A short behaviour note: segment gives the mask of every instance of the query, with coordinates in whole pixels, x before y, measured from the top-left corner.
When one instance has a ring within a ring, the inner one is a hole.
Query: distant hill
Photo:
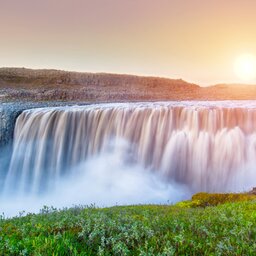
[[[197,85],[188,83],[180,79],[176,80],[156,77],[147,77],[128,75],[111,74],[101,73],[88,73],[70,72],[55,70],[34,70],[22,68],[0,68],[0,94],[4,99],[37,100],[69,100],[94,102],[105,101],[126,101],[130,100],[134,101],[143,100],[161,100],[176,99],[181,97],[190,99],[188,92],[195,91],[199,88]]]
[[[206,92],[209,96],[209,99],[231,100],[256,100],[256,85],[240,84],[216,84],[218,85],[211,86],[201,90],[201,91],[205,91],[205,93],[201,92],[203,97]]]
[[[171,79],[156,77],[149,77],[119,74],[97,73],[89,73],[71,72],[56,70],[37,70],[21,68],[0,68],[0,101],[18,100],[47,101],[52,101],[56,100],[65,101],[92,102],[101,102],[142,101],[169,100],[214,100],[237,99],[256,99],[256,86],[242,85],[217,85],[209,87],[201,87],[195,84],[189,83],[181,79]]]

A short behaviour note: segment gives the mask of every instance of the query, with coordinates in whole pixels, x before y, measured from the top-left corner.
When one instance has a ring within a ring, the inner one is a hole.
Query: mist
[[[190,197],[191,193],[187,187],[174,183],[166,182],[162,176],[147,169],[138,163],[130,162],[127,158],[127,144],[122,143],[114,149],[110,149],[89,158],[71,169],[69,174],[55,181],[51,189],[41,194],[29,194],[7,195],[1,197],[0,212],[9,217],[15,216],[24,211],[27,213],[37,213],[45,206],[52,206],[56,208],[71,207],[77,205],[94,205],[97,207],[108,207],[118,205],[149,204],[172,204]]]
[[[186,103],[161,103],[117,104],[103,104],[87,106],[78,106],[54,108],[44,108],[23,111],[16,121],[15,127],[13,148],[8,167],[1,170],[3,177],[3,193],[1,197],[0,211],[10,216],[16,215],[19,211],[36,212],[45,205],[61,208],[76,205],[89,205],[94,204],[99,207],[133,204],[161,204],[172,203],[189,198],[193,194],[197,192],[239,192],[248,191],[255,186],[254,182],[256,177],[255,167],[256,157],[256,119],[254,102],[242,102],[238,107],[234,107],[234,102],[214,103],[199,102],[193,106]]]

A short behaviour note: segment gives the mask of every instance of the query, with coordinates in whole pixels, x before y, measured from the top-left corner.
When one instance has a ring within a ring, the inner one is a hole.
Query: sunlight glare
[[[240,79],[244,81],[249,81],[253,80],[256,76],[256,60],[254,56],[249,54],[245,54],[240,56],[236,59],[234,67],[235,71],[235,73],[239,79]]]

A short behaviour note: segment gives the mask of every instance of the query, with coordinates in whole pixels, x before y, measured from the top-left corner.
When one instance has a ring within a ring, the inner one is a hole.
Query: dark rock
[[[256,187],[253,187],[251,191],[247,192],[250,194],[256,195]]]

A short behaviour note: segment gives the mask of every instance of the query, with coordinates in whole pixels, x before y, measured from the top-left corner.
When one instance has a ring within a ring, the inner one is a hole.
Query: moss
[[[229,203],[240,202],[256,200],[256,195],[244,193],[206,193],[200,192],[202,193],[198,193],[192,196],[192,200],[191,204],[194,205],[196,205],[202,207],[211,206],[215,206],[220,204]]]
[[[239,202],[256,201],[256,195],[247,193],[209,193],[201,192],[192,196],[192,199],[190,200],[178,202],[175,206],[185,208],[205,207],[210,206],[216,206],[222,204]]]
[[[199,207],[201,203],[201,201],[199,200],[185,200],[187,201],[182,201],[176,204],[176,206],[184,208],[188,208]]]

